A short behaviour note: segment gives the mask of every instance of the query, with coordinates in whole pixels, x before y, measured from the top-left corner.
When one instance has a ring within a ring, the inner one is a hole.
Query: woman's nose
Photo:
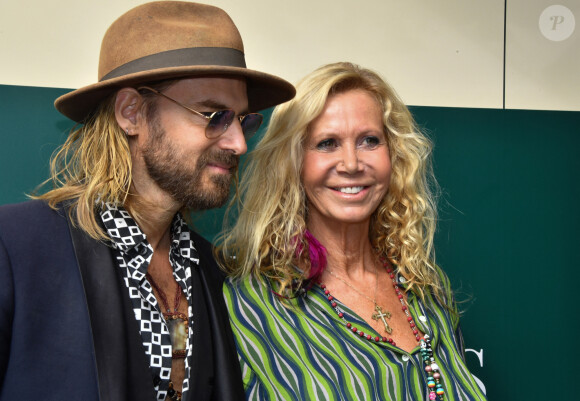
[[[337,167],[338,170],[351,174],[355,173],[360,171],[361,165],[357,149],[353,147],[344,148],[341,157],[342,155],[342,160]]]

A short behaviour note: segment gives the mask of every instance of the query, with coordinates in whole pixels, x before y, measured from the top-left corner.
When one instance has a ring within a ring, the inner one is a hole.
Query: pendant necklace
[[[149,273],[147,273],[146,278],[157,292],[165,311],[163,313],[169,332],[172,344],[172,359],[185,358],[186,354],[186,343],[188,336],[188,322],[187,315],[177,312],[181,301],[182,290],[178,283],[176,283],[176,291],[173,310],[170,307],[165,293],[160,288]]]
[[[430,336],[426,333],[422,338],[410,313],[404,297],[400,290],[396,280],[396,275],[390,264],[385,258],[381,258],[385,268],[391,279],[397,296],[402,306],[402,309],[406,316],[412,331],[421,348],[420,350],[425,372],[427,376],[427,389],[429,396],[429,400],[444,400],[444,392],[441,375],[437,364],[434,359]],[[340,309],[330,292],[323,283],[318,283],[327,299],[337,314],[339,318],[345,322],[348,329],[359,338],[364,339],[370,342],[386,342],[396,347],[395,341],[391,338],[375,336],[374,338],[371,334],[366,334],[361,330],[354,326],[344,318],[344,314]],[[327,268],[329,273],[363,296],[369,299],[371,299],[339,277]],[[375,300],[371,300],[377,307]],[[375,289],[375,298],[376,296],[376,287]]]
[[[384,329],[388,334],[392,334],[392,329],[389,325],[386,319],[390,319],[392,315],[388,310],[383,311],[383,309],[376,301],[376,297],[378,286],[378,275],[375,266],[375,275],[376,279],[375,284],[374,298],[372,299],[368,296],[360,291],[352,285],[345,280],[340,277],[327,267],[327,270],[331,275],[339,280],[352,289],[360,295],[364,297],[370,301],[374,303],[374,311],[371,317],[374,320],[381,320],[384,325]]]

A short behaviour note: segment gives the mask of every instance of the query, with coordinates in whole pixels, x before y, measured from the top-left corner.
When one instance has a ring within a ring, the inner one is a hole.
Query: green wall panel
[[[416,119],[435,141],[435,170],[441,187],[439,227],[436,238],[437,260],[450,276],[463,310],[462,324],[467,349],[466,358],[472,371],[484,384],[490,400],[573,399],[580,353],[573,343],[573,337],[580,328],[575,295],[580,278],[580,264],[576,255],[580,244],[579,180],[580,160],[577,155],[580,144],[580,112],[569,112],[411,107]],[[73,124],[52,108],[54,99],[68,90],[0,85],[0,204],[22,201],[48,174],[48,160],[55,147],[63,141]],[[223,210],[219,209],[195,216],[195,226],[209,240],[220,230]]]
[[[573,344],[571,334],[580,330],[580,322],[574,295],[580,276],[577,252],[580,242],[578,227],[580,223],[578,173],[580,166],[577,150],[580,146],[580,113],[512,110],[486,110],[412,107],[415,117],[431,134],[435,141],[435,168],[442,190],[440,220],[436,243],[438,261],[449,274],[463,304],[464,315],[462,322],[467,347],[483,351],[483,368],[474,352],[466,354],[473,372],[485,383],[490,400],[561,399],[574,399],[577,376],[576,365],[580,354]]]
[[[48,161],[55,148],[64,141],[68,132],[74,123],[58,113],[52,105],[55,99],[70,90],[0,85],[0,204],[18,202],[27,199],[25,194],[34,190],[36,186],[48,177]]]

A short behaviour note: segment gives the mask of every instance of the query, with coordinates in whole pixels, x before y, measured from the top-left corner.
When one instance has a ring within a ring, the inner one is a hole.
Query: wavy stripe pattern
[[[247,400],[337,400],[386,400],[409,401],[428,400],[425,375],[417,347],[411,354],[389,344],[369,342],[355,337],[331,307],[319,287],[313,287],[304,298],[294,299],[292,307],[284,307],[272,292],[269,283],[253,278],[248,278],[241,281],[225,281],[224,292],[236,341]],[[422,331],[431,335],[434,356],[442,374],[446,401],[482,400],[486,399],[465,365],[459,323],[432,298],[428,297],[424,303],[412,294],[407,297],[411,314]],[[366,332],[373,333],[373,329],[347,307],[339,303],[347,320]],[[427,316],[428,326],[420,320],[419,316]]]

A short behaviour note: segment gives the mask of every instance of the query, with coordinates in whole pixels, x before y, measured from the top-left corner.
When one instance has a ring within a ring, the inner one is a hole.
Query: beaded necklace
[[[147,273],[146,277],[151,285],[157,292],[162,302],[166,312],[162,312],[167,324],[172,343],[172,359],[186,358],[186,344],[188,336],[188,316],[178,311],[181,299],[182,290],[176,281],[176,293],[174,299],[174,303],[173,312],[170,307],[166,295],[157,284],[149,273]]]
[[[181,286],[176,282],[176,293],[174,299],[174,306],[172,311],[169,305],[166,295],[148,272],[146,277],[152,286],[157,292],[162,302],[166,312],[162,312],[167,324],[172,344],[172,359],[181,359],[186,357],[186,343],[189,329],[186,315],[178,311],[181,300]],[[167,398],[171,401],[182,401],[182,392],[174,389],[174,384],[170,380],[167,392]]]
[[[400,290],[396,281],[396,275],[388,261],[383,259],[384,266],[392,281],[397,296],[402,306],[402,309],[406,316],[412,331],[421,348],[421,355],[424,365],[424,369],[427,375],[427,387],[429,394],[429,400],[444,400],[444,391],[438,366],[435,362],[432,349],[430,336],[426,333],[422,339],[410,313],[404,297]],[[340,309],[334,298],[330,293],[325,284],[319,282],[319,285],[323,291],[327,299],[339,317],[346,323],[346,327],[361,339],[365,339],[370,342],[387,342],[396,347],[395,341],[392,338],[373,336],[360,330],[345,319],[344,314]]]

